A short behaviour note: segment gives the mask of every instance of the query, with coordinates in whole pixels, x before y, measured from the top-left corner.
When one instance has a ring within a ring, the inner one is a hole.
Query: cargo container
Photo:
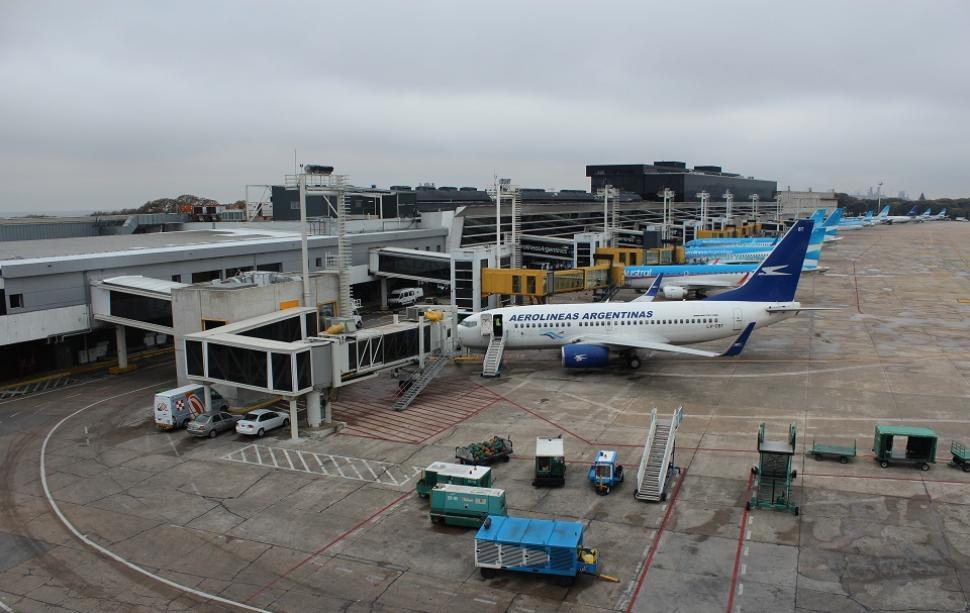
[[[478,531],[475,540],[475,564],[479,569],[482,577],[487,579],[495,576],[499,570],[505,570],[554,576],[560,585],[568,586],[573,584],[579,574],[597,575],[599,566],[598,551],[583,546],[584,524],[578,522],[493,516],[489,516]]]
[[[566,466],[563,441],[561,436],[554,438],[537,437],[536,442],[535,465],[535,474],[532,486],[539,487],[547,486],[558,487],[563,486],[565,482]]]
[[[434,462],[423,471],[421,478],[416,485],[416,493],[423,498],[427,498],[436,484],[449,484],[488,488],[492,485],[491,468],[480,466],[465,466],[457,464],[442,462]]]
[[[498,516],[506,516],[505,490],[499,489],[446,484],[438,484],[430,491],[430,517],[432,522],[465,527],[479,527],[489,515]]]

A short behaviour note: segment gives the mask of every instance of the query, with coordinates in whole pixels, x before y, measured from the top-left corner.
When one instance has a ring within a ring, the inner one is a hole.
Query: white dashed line
[[[336,567],[336,570],[349,574],[352,574],[353,572],[352,570],[344,567]]]
[[[743,594],[743,583],[739,583],[737,593],[739,596]]]
[[[746,564],[742,564],[740,573],[742,576],[746,574]]]
[[[751,536],[751,531],[749,530],[751,529],[747,530],[745,537],[746,540],[750,540]]]
[[[487,599],[477,598],[472,599],[476,602],[493,605],[496,604],[496,601]]]
[[[744,556],[748,556],[749,554],[749,547],[747,544],[744,549]]]

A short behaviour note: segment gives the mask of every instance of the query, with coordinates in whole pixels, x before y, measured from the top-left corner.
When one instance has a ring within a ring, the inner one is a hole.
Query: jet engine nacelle
[[[578,344],[567,344],[562,347],[562,366],[565,368],[598,368],[607,366],[609,358],[609,349],[601,345],[576,343]]]
[[[662,290],[664,298],[668,300],[683,300],[687,294],[687,290],[679,286],[664,286]]]

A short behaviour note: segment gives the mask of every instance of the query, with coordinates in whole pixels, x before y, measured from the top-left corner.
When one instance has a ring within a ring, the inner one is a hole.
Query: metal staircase
[[[402,411],[408,407],[416,398],[432,381],[441,371],[447,363],[447,356],[438,356],[431,364],[426,366],[424,369],[413,374],[411,378],[405,382],[391,408],[396,411]]]
[[[651,422],[637,475],[637,489],[634,495],[639,500],[658,502],[666,500],[666,491],[669,485],[670,476],[676,467],[673,467],[676,432],[683,419],[683,408],[679,407],[669,420],[658,420],[656,408],[651,411]]]
[[[493,336],[487,349],[483,362],[482,377],[497,377],[500,373],[505,343],[505,335],[501,336]]]
[[[796,443],[796,424],[790,424],[787,441],[765,441],[765,424],[761,423],[758,438],[759,466],[751,468],[755,478],[752,497],[748,503],[748,509],[765,508],[787,511],[798,515],[799,508],[792,499],[792,482],[798,475],[792,466]]]

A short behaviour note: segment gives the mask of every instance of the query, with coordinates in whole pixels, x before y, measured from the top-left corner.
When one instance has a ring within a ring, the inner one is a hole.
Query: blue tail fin
[[[706,298],[712,301],[781,302],[791,302],[794,298],[814,224],[809,220],[799,220],[790,229],[743,285],[735,289]]]
[[[888,204],[887,206],[883,207],[878,216],[878,217],[883,218],[889,215],[890,206]]]
[[[816,225],[820,225],[824,220],[826,215],[827,209],[825,208],[817,208],[813,213],[809,219],[815,223]]]
[[[912,208],[907,214],[907,216],[913,216],[917,215],[918,207],[918,205]]]
[[[824,225],[826,227],[832,227],[837,226],[841,219],[844,210],[840,208],[836,208],[830,216],[825,220]]]

